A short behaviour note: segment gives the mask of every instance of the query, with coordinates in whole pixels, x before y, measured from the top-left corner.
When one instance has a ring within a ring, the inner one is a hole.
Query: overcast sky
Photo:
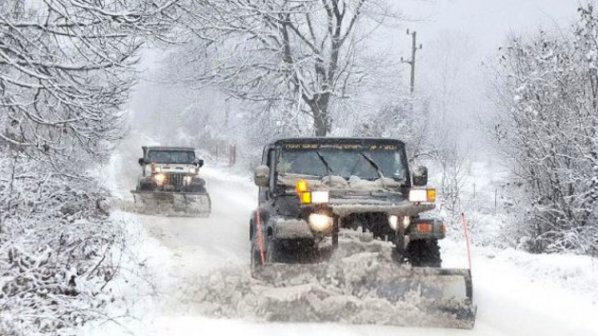
[[[465,69],[474,69],[484,61],[491,60],[497,56],[498,48],[505,43],[507,36],[532,33],[540,29],[551,30],[568,30],[577,16],[578,0],[389,0],[408,19],[401,24],[402,29],[385,29],[380,35],[388,45],[395,45],[397,54],[406,58],[410,56],[411,39],[404,32],[407,27],[418,32],[418,42],[424,45],[419,55],[424,77],[434,77],[424,73],[428,67],[438,66],[438,58],[446,53],[448,48],[459,55]]]
[[[423,43],[423,49],[419,52],[417,60],[416,85],[420,93],[426,93],[434,95],[437,101],[436,110],[446,108],[446,120],[441,121],[460,135],[469,132],[464,138],[465,143],[478,138],[482,132],[479,115],[487,114],[492,107],[488,102],[489,73],[491,65],[497,58],[499,46],[503,46],[509,35],[521,35],[533,33],[540,29],[568,31],[577,16],[578,0],[388,0],[406,18],[397,29],[382,29],[376,35],[377,43],[391,49],[392,54],[410,58],[411,38],[405,34],[405,28],[418,31],[418,44]],[[402,65],[403,76],[401,80],[407,87],[408,83],[409,66]],[[443,97],[438,97],[441,87],[449,88]]]
[[[419,70],[425,72],[429,65],[438,64],[438,56],[444,54],[447,48],[455,48],[464,53],[464,67],[470,69],[496,56],[499,48],[509,35],[532,33],[540,29],[553,30],[567,30],[577,16],[578,0],[388,0],[405,18],[398,29],[381,29],[376,38],[395,53],[406,58],[410,57],[411,38],[405,34],[405,28],[418,31],[418,43],[423,43],[423,49],[419,54],[419,59],[422,65]]]
[[[417,21],[403,24],[418,30],[422,37],[423,41],[434,39],[438,34],[448,30],[464,32],[473,38],[480,49],[490,52],[503,42],[506,35],[512,32],[520,32],[536,30],[540,28],[548,28],[567,27],[571,21],[575,19],[579,1],[575,0],[392,0],[395,6],[408,18],[412,18]]]

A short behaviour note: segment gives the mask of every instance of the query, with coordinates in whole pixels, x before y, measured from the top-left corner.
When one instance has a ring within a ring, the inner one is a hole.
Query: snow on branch
[[[325,135],[331,132],[333,120],[333,101],[347,98],[362,77],[359,68],[364,66],[358,62],[355,56],[360,42],[358,25],[368,17],[363,14],[371,7],[380,5],[376,0],[344,0],[340,1],[318,0],[291,1],[279,0],[270,1],[240,0],[222,1],[212,0],[196,0],[186,4],[188,15],[180,20],[195,36],[179,49],[166,71],[168,77],[195,87],[202,86],[217,87],[232,97],[254,103],[262,103],[262,110],[271,109],[274,104],[279,105],[278,110],[295,111],[300,116],[306,117],[315,135]]]
[[[521,204],[522,225],[529,236],[525,244],[534,252],[567,250],[598,255],[598,203],[598,105],[598,73],[596,69],[598,38],[596,27],[598,19],[592,5],[580,8],[580,18],[572,34],[554,36],[549,33],[542,32],[530,38],[514,38],[502,52],[501,61],[503,67],[501,101],[501,112],[496,123],[499,145],[519,179],[525,182],[522,186],[525,198]],[[524,207],[530,207],[530,211],[526,212]]]
[[[127,100],[129,91],[135,82],[134,67],[140,47],[148,38],[159,38],[172,27],[171,17],[176,16],[178,1],[148,1],[126,0],[110,1],[50,0],[33,4],[26,1],[18,1],[0,3],[0,141],[46,156],[57,163],[83,157],[96,158],[106,154],[109,142],[121,138],[125,120],[122,107]]]
[[[122,235],[116,226],[109,220],[105,203],[106,193],[90,181],[77,181],[54,174],[45,174],[37,167],[29,165],[25,156],[18,154],[14,156],[0,155],[0,173],[7,178],[0,180],[0,268],[0,335],[30,335],[59,333],[70,334],[71,329],[103,314],[102,308],[114,298],[105,286],[119,273],[119,261],[124,244]]]

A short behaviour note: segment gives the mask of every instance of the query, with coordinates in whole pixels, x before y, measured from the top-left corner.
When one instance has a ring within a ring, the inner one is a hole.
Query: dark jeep
[[[438,240],[444,238],[445,230],[443,223],[438,220],[420,218],[420,213],[433,209],[436,195],[435,189],[427,188],[427,169],[423,167],[417,168],[417,173],[411,172],[407,162],[404,143],[398,140],[379,138],[290,138],[276,141],[266,146],[263,152],[262,162],[255,172],[255,182],[259,187],[259,212],[255,213],[250,221],[251,257],[253,267],[264,263],[288,261],[292,254],[303,254],[308,251],[315,252],[330,239],[329,247],[337,248],[340,229],[349,228],[371,232],[375,238],[392,241],[395,247],[393,255],[398,262],[408,261],[414,266],[440,267],[441,261]]]

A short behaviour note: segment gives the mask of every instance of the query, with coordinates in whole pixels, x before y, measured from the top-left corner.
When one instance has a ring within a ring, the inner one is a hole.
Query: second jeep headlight
[[[333,218],[327,215],[315,213],[313,213],[309,215],[308,220],[310,226],[314,231],[319,232],[323,232],[329,229],[333,226]]]
[[[162,174],[155,174],[154,177],[155,180],[157,185],[160,186],[164,183],[166,179],[166,175]]]

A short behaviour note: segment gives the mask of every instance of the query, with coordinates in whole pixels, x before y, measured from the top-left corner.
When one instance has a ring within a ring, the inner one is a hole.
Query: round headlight
[[[310,214],[308,219],[310,227],[315,231],[318,232],[323,232],[329,229],[333,226],[333,218],[329,216],[322,214],[321,214],[314,213]]]
[[[403,225],[406,230],[409,226],[411,222],[411,218],[409,216],[405,216],[404,218],[403,216]]]
[[[161,185],[165,182],[166,178],[166,175],[162,174],[156,174],[155,176],[154,174],[154,179],[157,185]]]
[[[397,231],[398,227],[398,216],[394,215],[390,215],[388,218],[389,226],[395,231]]]

